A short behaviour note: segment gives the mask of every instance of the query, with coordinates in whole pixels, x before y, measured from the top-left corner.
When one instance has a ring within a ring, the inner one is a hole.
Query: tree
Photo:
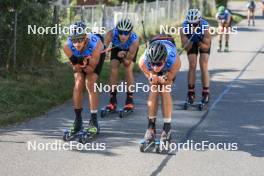
[[[57,60],[53,57],[54,49],[52,44],[54,41],[54,36],[50,35],[28,35],[28,25],[44,26],[42,27],[53,26],[53,11],[52,6],[48,2],[50,1],[38,0],[22,0],[18,1],[14,0],[1,0],[0,5],[1,16],[0,17],[0,58],[0,67],[2,67],[10,64],[12,67],[14,63],[11,58],[13,57],[14,39],[14,27],[17,26],[16,31],[16,46],[17,50],[16,55],[16,61],[17,67],[24,67],[31,66],[36,67],[45,64],[55,63],[53,62]],[[15,25],[15,14],[17,14],[17,25]]]
[[[216,4],[216,6],[217,8],[222,5],[226,7],[228,2],[228,0],[215,0]]]

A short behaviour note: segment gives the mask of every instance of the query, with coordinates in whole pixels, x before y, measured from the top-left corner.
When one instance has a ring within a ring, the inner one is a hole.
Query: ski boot
[[[184,105],[184,110],[187,110],[189,106],[193,105],[195,100],[195,92],[193,91],[189,91],[187,95],[186,101]]]
[[[217,48],[217,52],[221,52],[222,51],[221,48],[222,48],[220,44]]]
[[[68,129],[64,130],[63,139],[65,141],[69,141],[77,137],[79,134],[83,129],[83,123],[81,119],[77,120],[76,118],[73,125],[70,129]]]
[[[103,118],[111,113],[115,113],[116,112],[117,104],[116,91],[113,92],[112,93],[111,91],[109,104],[101,109],[100,114],[101,118]]]
[[[166,152],[167,154],[170,150],[171,136],[171,131],[170,129],[167,133],[164,129],[161,134],[161,137],[160,138],[158,150],[157,151],[156,149],[157,153],[161,153]]]
[[[227,41],[226,40],[225,45],[224,52],[229,52],[229,42]]]
[[[227,46],[225,46],[224,52],[229,52],[229,47]]]
[[[101,109],[101,115],[100,113],[101,117],[102,118],[103,118],[110,114],[111,113],[112,113],[116,112],[117,104],[115,103],[109,103],[107,106]]]
[[[95,135],[96,135],[100,133],[100,127],[98,123],[97,118],[94,118],[92,116],[89,122],[88,128],[82,132],[80,132],[79,142],[84,144],[86,143],[88,139],[93,139]]]
[[[199,110],[201,111],[205,110],[203,109],[207,107],[209,103],[209,97],[210,99],[209,94],[209,92],[203,92],[202,95],[202,99],[199,105]]]
[[[149,151],[154,148],[154,149],[158,148],[155,146],[158,146],[159,142],[156,139],[156,129],[154,128],[151,128],[147,129],[147,130],[145,134],[144,139],[143,138],[140,142],[140,151],[143,152]]]
[[[132,96],[128,96],[126,102],[126,106],[125,104],[124,108],[119,110],[119,117],[122,118],[125,116],[123,115],[127,115],[131,113],[132,111],[133,113],[134,107],[133,98]]]

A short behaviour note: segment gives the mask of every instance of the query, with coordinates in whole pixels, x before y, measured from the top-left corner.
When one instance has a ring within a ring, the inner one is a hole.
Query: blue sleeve
[[[209,29],[209,23],[205,20],[203,19],[201,23],[202,23],[203,29]]]
[[[146,50],[143,55],[144,55],[144,63],[149,71],[152,71],[152,69],[149,62],[147,61],[146,52]]]
[[[73,45],[71,40],[70,39],[69,37],[67,40],[67,46],[71,49]]]

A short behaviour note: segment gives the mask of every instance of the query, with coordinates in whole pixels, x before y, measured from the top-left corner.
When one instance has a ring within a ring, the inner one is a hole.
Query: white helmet
[[[189,9],[186,17],[187,22],[192,24],[194,23],[198,23],[200,21],[201,17],[201,12],[197,9]]]
[[[126,18],[125,19],[121,19],[117,24],[116,28],[121,31],[124,31],[131,32],[133,28],[133,25],[130,19]]]

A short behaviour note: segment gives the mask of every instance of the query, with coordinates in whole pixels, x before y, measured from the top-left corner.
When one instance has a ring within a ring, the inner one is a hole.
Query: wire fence
[[[157,0],[154,2],[134,3],[134,4],[123,3],[118,6],[92,5],[69,7],[65,6],[60,8],[60,10],[64,15],[62,20],[65,22],[64,25],[68,25],[74,21],[82,20],[86,22],[89,26],[94,27],[99,27],[103,26],[107,30],[108,30],[114,27],[119,19],[126,17],[130,18],[134,24],[134,29],[139,32],[142,30],[141,23],[143,20],[147,29],[155,27],[159,25],[172,24],[180,24],[184,18],[190,5],[188,0],[165,0],[161,1]],[[208,1],[202,0],[196,0],[193,6],[201,10],[204,15],[210,15],[211,9],[215,9],[215,0]]]
[[[94,29],[100,29],[101,26],[107,31],[114,27],[119,19],[126,17],[130,18],[134,24],[134,29],[139,35],[143,34],[142,29],[141,22],[144,21],[145,28],[147,32],[152,30],[156,32],[160,25],[169,25],[174,26],[178,24],[181,24],[190,6],[200,9],[204,15],[210,15],[215,8],[215,0],[208,1],[202,0],[192,0],[193,4],[189,5],[189,0],[157,0],[153,2],[135,3],[133,4],[123,3],[117,6],[107,6],[103,4],[99,5],[73,6],[66,5],[50,4],[49,14],[45,14],[51,16],[50,21],[46,22],[41,22],[40,24],[52,25],[56,23],[63,27],[68,26],[74,22],[82,20],[90,27]],[[23,15],[28,15],[32,9],[39,9],[41,8],[39,3],[33,4],[34,3],[26,5],[26,10],[20,11],[18,16],[15,10],[11,11],[7,16],[0,16],[0,27],[2,22],[4,24],[8,19],[11,30],[6,34],[0,34],[0,66],[4,65],[8,67],[10,62],[15,66],[16,62],[21,60],[26,53],[24,52],[29,50],[23,50],[22,52],[19,46],[27,45],[26,41],[21,41],[22,37],[24,40],[27,30],[25,23],[22,27]],[[59,35],[54,37],[54,39],[50,46],[54,47],[55,53],[61,49],[59,44],[61,40],[65,39],[66,36]],[[37,53],[33,53],[36,59],[40,57]],[[43,40],[45,36],[37,38]],[[29,39],[35,40],[30,35]],[[39,51],[37,48],[33,51]],[[40,46],[34,45],[35,48]],[[44,48],[41,52],[45,52]],[[18,59],[17,57],[22,57]]]

